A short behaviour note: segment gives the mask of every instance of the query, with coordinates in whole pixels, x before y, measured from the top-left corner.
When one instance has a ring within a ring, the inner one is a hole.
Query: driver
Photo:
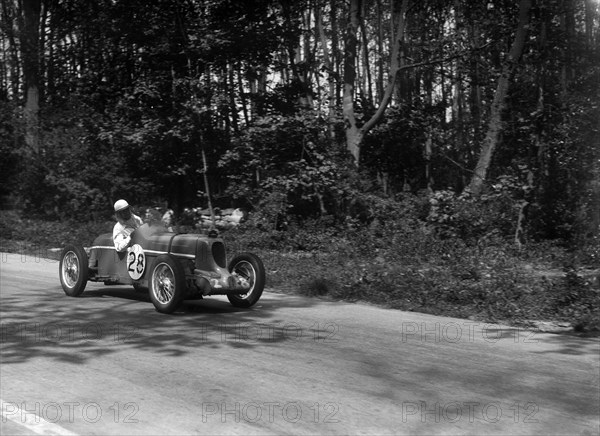
[[[129,204],[126,200],[121,199],[114,203],[115,214],[117,221],[113,229],[113,239],[116,250],[119,252],[125,251],[131,242],[131,233],[143,224],[141,218],[131,212]]]

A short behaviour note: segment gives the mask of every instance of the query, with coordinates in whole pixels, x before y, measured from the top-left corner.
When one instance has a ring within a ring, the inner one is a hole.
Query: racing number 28
[[[131,251],[128,255],[128,272],[135,274],[136,273],[139,275],[143,273],[144,269],[144,257],[143,253],[137,253],[137,257],[135,252]]]
[[[127,271],[131,278],[135,280],[140,279],[144,272],[145,268],[145,254],[141,246],[135,243],[130,249],[127,256]]]

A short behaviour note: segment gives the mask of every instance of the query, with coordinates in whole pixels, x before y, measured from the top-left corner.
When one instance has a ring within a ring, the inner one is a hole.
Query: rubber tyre
[[[166,314],[174,312],[182,302],[186,289],[185,273],[179,262],[171,255],[164,254],[157,257],[153,265],[150,277],[149,295],[157,311]]]
[[[66,295],[73,297],[77,297],[82,294],[86,286],[89,276],[88,261],[88,257],[83,247],[76,245],[67,245],[62,251],[59,264],[59,276],[62,287]]]
[[[247,294],[239,295],[226,295],[233,306],[238,307],[247,308],[253,306],[260,298],[264,289],[266,276],[264,266],[261,260],[256,255],[249,253],[243,253],[234,257],[229,264],[228,270],[232,273],[243,277],[251,283],[251,287]]]

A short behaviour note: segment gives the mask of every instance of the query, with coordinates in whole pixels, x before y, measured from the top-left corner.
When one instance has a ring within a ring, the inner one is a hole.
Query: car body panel
[[[228,271],[225,247],[221,238],[197,234],[179,234],[166,231],[162,227],[145,224],[132,233],[132,242],[125,252],[117,252],[114,246],[112,234],[106,233],[97,237],[87,251],[91,254],[94,250],[97,260],[97,268],[90,276],[89,280],[112,284],[137,285],[148,288],[155,260],[159,255],[168,254],[178,259],[185,272],[189,289],[198,291],[202,295],[244,294],[248,288],[247,284]]]

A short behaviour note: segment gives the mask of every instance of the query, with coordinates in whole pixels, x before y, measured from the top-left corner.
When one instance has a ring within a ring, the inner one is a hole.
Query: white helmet
[[[114,203],[114,208],[115,212],[117,212],[125,209],[129,207],[129,205],[127,201],[123,199],[120,199]]]

